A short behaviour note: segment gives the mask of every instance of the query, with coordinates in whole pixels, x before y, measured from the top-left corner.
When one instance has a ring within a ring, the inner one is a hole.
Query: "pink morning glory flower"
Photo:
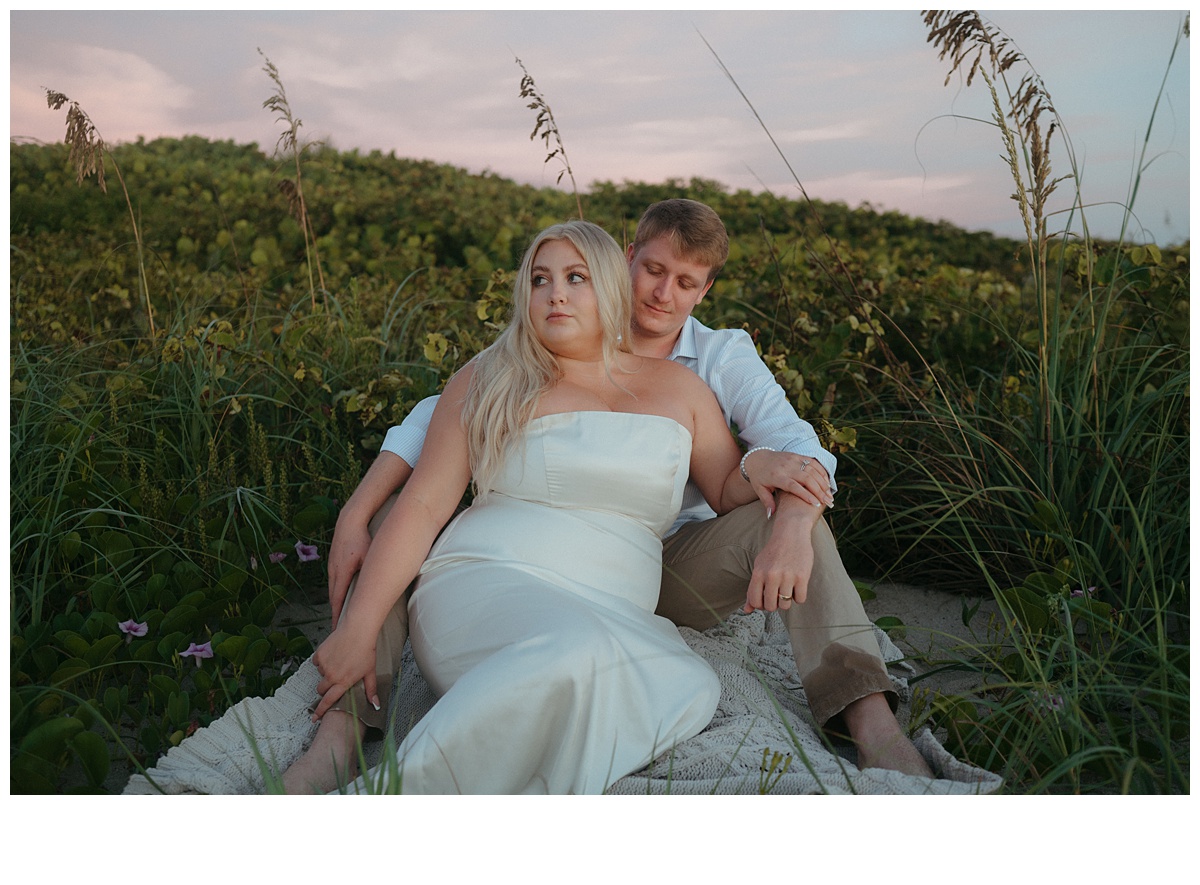
[[[1042,692],[1038,698],[1038,702],[1042,708],[1052,713],[1057,713],[1061,712],[1065,709],[1066,705],[1065,701],[1062,695],[1049,692]]]
[[[197,668],[201,665],[201,659],[214,657],[214,653],[211,646],[211,642],[206,642],[199,645],[193,642],[189,646],[187,650],[180,653],[181,658],[190,656],[194,657]]]
[[[297,540],[295,546],[296,554],[301,562],[315,561],[321,559],[316,545],[307,545]]]
[[[147,623],[139,623],[132,619],[117,624],[119,628],[125,635],[126,644],[130,643],[134,637],[141,637],[146,635],[148,631],[148,627]]]
[[[278,563],[284,560],[287,556],[286,552],[273,552],[269,554],[269,558],[270,562],[274,563]]]

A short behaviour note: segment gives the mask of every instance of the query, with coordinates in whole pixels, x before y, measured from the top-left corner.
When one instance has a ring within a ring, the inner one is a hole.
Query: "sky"
[[[272,91],[259,50],[277,66],[304,138],[325,141],[339,150],[382,151],[498,174],[527,184],[554,186],[562,168],[531,135],[535,115],[519,96],[519,56],[554,112],[576,183],[708,178],[730,187],[800,196],[796,178],[810,197],[885,210],[1018,237],[1023,230],[984,83],[977,77],[970,87],[936,54],[917,11],[361,11],[140,11],[14,11],[10,13],[10,136],[50,142],[63,139],[65,112],[46,108],[45,88],[77,99],[109,142],[195,134],[273,149],[281,128],[262,104]],[[1182,11],[997,11],[980,13],[1008,35],[1046,83],[1081,174],[1087,225],[1099,237],[1118,237],[1136,171],[1143,167],[1128,238],[1170,245],[1190,238],[1190,40],[1183,40],[1168,75],[1168,60],[1185,16]],[[1068,144],[1057,135],[1051,148],[1054,175],[1070,172]],[[1050,208],[1069,206],[1071,188],[1064,182]],[[718,65],[718,56],[763,122]],[[1068,224],[1066,213],[1051,218],[1052,230]],[[1145,137],[1157,99],[1158,109],[1148,142]]]

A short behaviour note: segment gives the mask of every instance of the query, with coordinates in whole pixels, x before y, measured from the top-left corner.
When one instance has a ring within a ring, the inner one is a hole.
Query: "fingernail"
[[[374,708],[377,712],[381,710],[381,706],[379,700],[376,698],[372,698],[372,704]]]
[[[767,511],[767,517],[769,521],[773,515],[773,508],[768,508]]]

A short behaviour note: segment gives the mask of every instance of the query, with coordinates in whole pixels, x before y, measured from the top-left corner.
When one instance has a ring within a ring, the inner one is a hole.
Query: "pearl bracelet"
[[[748,482],[751,482],[745,467],[747,458],[752,454],[758,451],[764,451],[776,452],[777,450],[767,446],[757,446],[748,450],[742,457],[739,464],[739,470],[743,478]]]

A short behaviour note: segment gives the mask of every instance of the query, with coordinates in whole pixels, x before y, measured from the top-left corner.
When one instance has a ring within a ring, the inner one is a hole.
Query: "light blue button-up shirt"
[[[816,458],[828,473],[833,491],[836,458],[821,446],[815,429],[797,416],[786,395],[760,357],[748,333],[743,330],[713,330],[689,316],[669,357],[697,373],[714,393],[728,423],[737,428],[741,442],[747,447],[762,446]],[[438,397],[434,396],[421,401],[400,425],[389,429],[381,449],[395,454],[412,466],[416,466]],[[694,484],[689,482],[684,493],[683,506],[672,532],[687,522],[711,518],[716,516]]]

